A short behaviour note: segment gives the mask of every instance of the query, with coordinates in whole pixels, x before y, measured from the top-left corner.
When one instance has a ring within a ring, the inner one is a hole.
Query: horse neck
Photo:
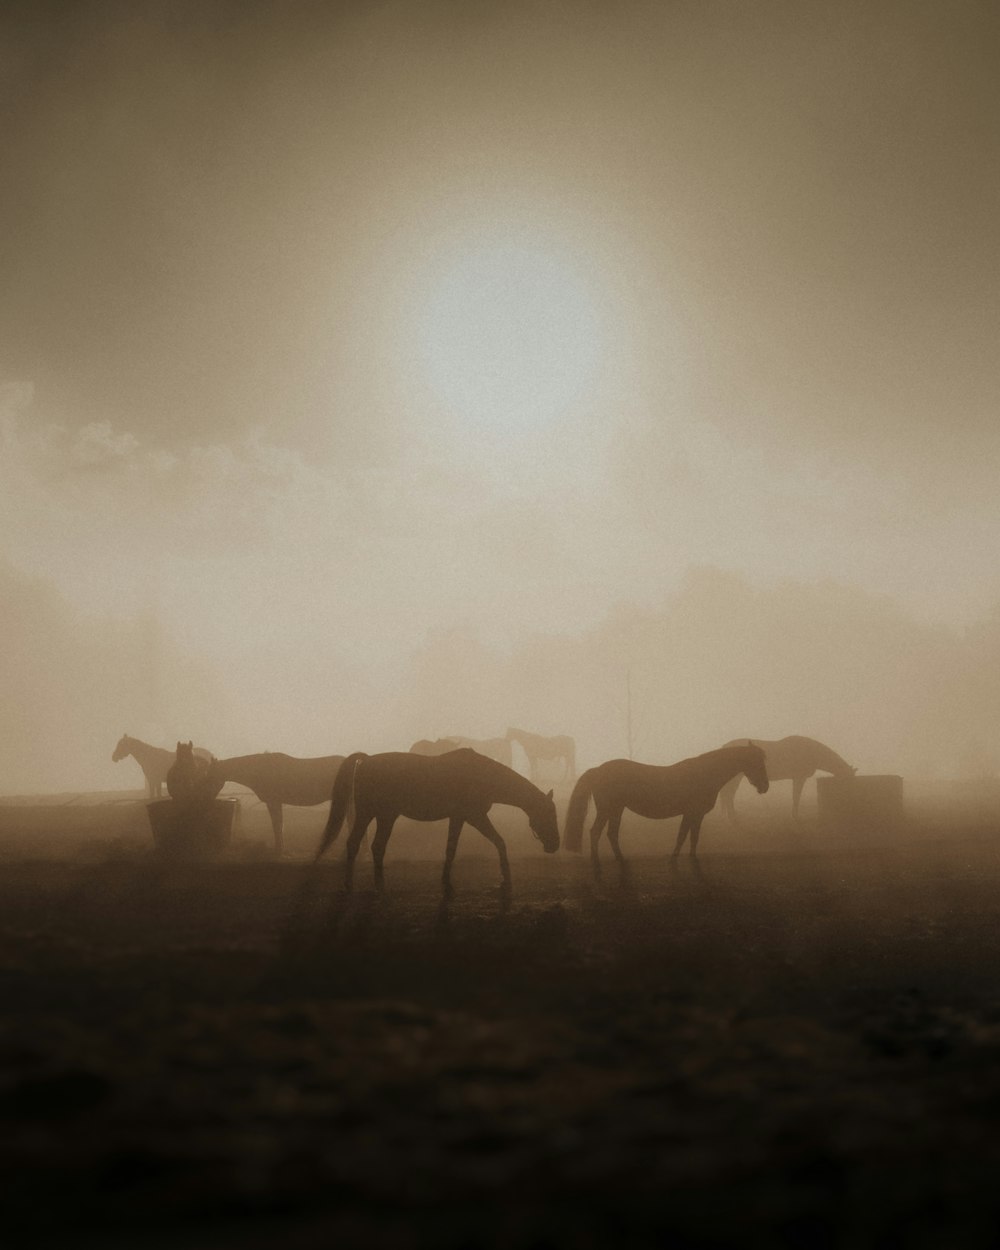
[[[497,782],[495,788],[495,802],[518,807],[530,816],[534,812],[540,810],[546,798],[541,790],[526,778],[504,765],[497,763]]]
[[[222,777],[226,781],[232,781],[238,784],[248,785],[253,781],[259,781],[261,773],[260,757],[256,756],[244,756],[218,760],[213,761],[212,769],[215,774]]]
[[[717,752],[713,753],[717,758],[713,763],[711,770],[714,778],[718,777],[720,787],[733,778],[744,773],[746,769],[745,747],[723,747]]]
[[[852,772],[851,766],[832,749],[821,743],[815,743],[818,749],[817,754],[820,762],[816,765],[834,775],[843,776]]]
[[[159,748],[134,738],[127,738],[128,754],[131,754],[141,765],[145,762],[154,762],[160,758],[167,756],[173,758],[173,753],[163,748]]]

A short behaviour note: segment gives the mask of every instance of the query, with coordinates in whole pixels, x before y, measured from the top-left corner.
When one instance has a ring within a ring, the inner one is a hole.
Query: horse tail
[[[319,859],[338,836],[354,796],[356,773],[361,761],[367,757],[366,752],[355,752],[344,759],[338,771],[331,793],[331,803],[329,815],[314,862]]]
[[[570,797],[564,828],[563,846],[571,852],[580,853],[582,849],[583,828],[589,802],[593,789],[593,775],[596,770],[592,768],[585,771],[576,782]]]

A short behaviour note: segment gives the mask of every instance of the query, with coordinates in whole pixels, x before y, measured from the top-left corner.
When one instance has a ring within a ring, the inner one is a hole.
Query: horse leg
[[[281,856],[283,852],[283,807],[281,802],[267,801],[266,804],[272,825],[276,855]]]
[[[628,871],[628,866],[621,851],[619,843],[619,832],[624,809],[620,809],[613,814],[608,825],[608,839],[619,868],[622,879],[626,878]]]
[[[511,890],[511,877],[508,857],[506,847],[502,838],[490,821],[486,814],[475,821],[468,821],[497,849],[501,872],[501,888],[503,892],[509,894]]]
[[[384,889],[384,882],[383,865],[385,852],[394,824],[394,818],[380,818],[376,825],[376,833],[372,843],[372,854],[374,869],[375,888],[380,892]]]
[[[599,856],[599,842],[603,831],[608,822],[608,814],[598,809],[594,822],[590,830],[591,862],[594,876],[599,879],[601,875],[601,868]]]
[[[692,859],[697,859],[697,847],[700,834],[701,825],[705,815],[702,813],[691,818],[690,823],[690,855]]]
[[[793,819],[798,820],[798,815],[799,803],[806,779],[808,779],[803,776],[793,778],[792,804],[793,810]]]
[[[354,862],[363,837],[371,818],[357,814],[346,845],[345,871],[344,888],[346,892],[351,892],[353,888],[353,876]]]
[[[453,893],[451,878],[452,866],[456,855],[458,843],[461,831],[464,825],[464,819],[457,817],[452,817],[449,822],[448,835],[442,877],[442,884],[445,897],[450,898]]]
[[[671,857],[672,865],[675,865],[688,834],[690,823],[689,817],[686,813],[682,817],[674,850]]]

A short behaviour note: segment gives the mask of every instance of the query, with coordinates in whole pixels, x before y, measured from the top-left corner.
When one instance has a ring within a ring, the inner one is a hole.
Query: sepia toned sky
[[[310,689],[316,664],[367,690],[440,631],[459,627],[508,650],[535,634],[579,635],[626,605],[658,605],[699,566],[737,574],[756,587],[828,581],[884,597],[925,625],[964,631],[1000,602],[1000,404],[1000,98],[1000,10],[987,1],[795,3],[326,3],[195,0],[61,3],[6,3],[0,24],[0,560],[57,592],[89,627],[153,614],[179,648],[203,661],[231,688],[252,670],[268,708]]]

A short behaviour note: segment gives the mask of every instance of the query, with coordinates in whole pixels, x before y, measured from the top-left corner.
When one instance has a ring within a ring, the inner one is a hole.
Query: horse
[[[267,806],[272,825],[276,854],[283,853],[283,803],[295,806],[314,806],[328,801],[344,757],[340,755],[311,758],[296,758],[276,751],[214,760],[211,769],[212,777],[221,785],[231,781],[247,787]]]
[[[425,756],[435,756],[443,754],[458,748],[459,744],[458,740],[454,738],[441,738],[434,740],[423,739],[415,742],[409,747],[409,753]]]
[[[472,749],[508,767],[512,767],[512,751],[510,741],[506,738],[497,738],[482,740],[454,736],[435,740],[418,740],[409,749],[411,753],[430,756],[442,754],[458,748],[465,747]]]
[[[339,834],[352,801],[354,812],[346,849],[345,890],[352,890],[354,861],[362,839],[373,818],[377,822],[372,847],[376,890],[384,889],[383,857],[395,822],[401,816],[418,821],[449,820],[442,880],[445,897],[452,897],[451,871],[461,832],[466,822],[479,831],[497,850],[502,877],[501,890],[509,895],[512,886],[505,842],[488,817],[493,803],[517,807],[526,813],[532,832],[548,854],[559,848],[558,822],[551,789],[547,794],[512,769],[469,748],[459,748],[438,756],[424,756],[410,752],[354,753],[346,758],[332,790],[330,814],[314,861],[318,861]]]
[[[161,798],[163,785],[166,780],[168,771],[175,762],[175,753],[167,749],[154,746],[123,733],[117,744],[111,757],[113,762],[117,762],[131,755],[141,767],[145,777],[149,800]],[[213,758],[210,752],[202,748],[192,748],[195,755],[206,760]]]
[[[575,775],[575,740],[569,736],[544,737],[515,728],[507,728],[505,737],[508,742],[517,742],[522,748],[527,756],[532,780],[538,782],[541,761],[558,760],[563,764],[563,781],[572,780]]]
[[[793,783],[792,794],[793,817],[797,820],[800,799],[805,781],[818,770],[830,773],[837,777],[852,777],[858,770],[848,764],[833,750],[819,741],[803,736],[794,735],[773,741],[753,739],[766,753],[769,779],[773,781],[790,779]],[[723,808],[732,822],[736,823],[734,798],[743,777],[737,775],[721,789],[720,794]],[[725,744],[731,746],[746,739],[738,739]]]
[[[624,875],[626,864],[619,845],[619,829],[625,807],[646,818],[661,819],[681,815],[681,822],[671,862],[675,864],[685,840],[690,833],[690,855],[695,860],[702,819],[715,805],[719,791],[732,777],[746,775],[759,793],[766,793],[769,783],[764,750],[748,741],[741,745],[731,745],[666,766],[649,765],[625,759],[613,759],[583,772],[572,791],[566,817],[564,843],[569,851],[581,852],[584,823],[591,794],[596,804],[596,817],[590,831],[591,860],[595,876],[600,876],[598,844],[605,827],[614,855]]]
[[[189,740],[188,744],[177,742],[175,760],[167,772],[166,783],[169,796],[176,801],[188,802],[195,801],[207,801],[215,798],[222,785],[221,781],[217,784],[211,774],[212,756],[207,760],[202,756],[195,753],[193,745]]]

